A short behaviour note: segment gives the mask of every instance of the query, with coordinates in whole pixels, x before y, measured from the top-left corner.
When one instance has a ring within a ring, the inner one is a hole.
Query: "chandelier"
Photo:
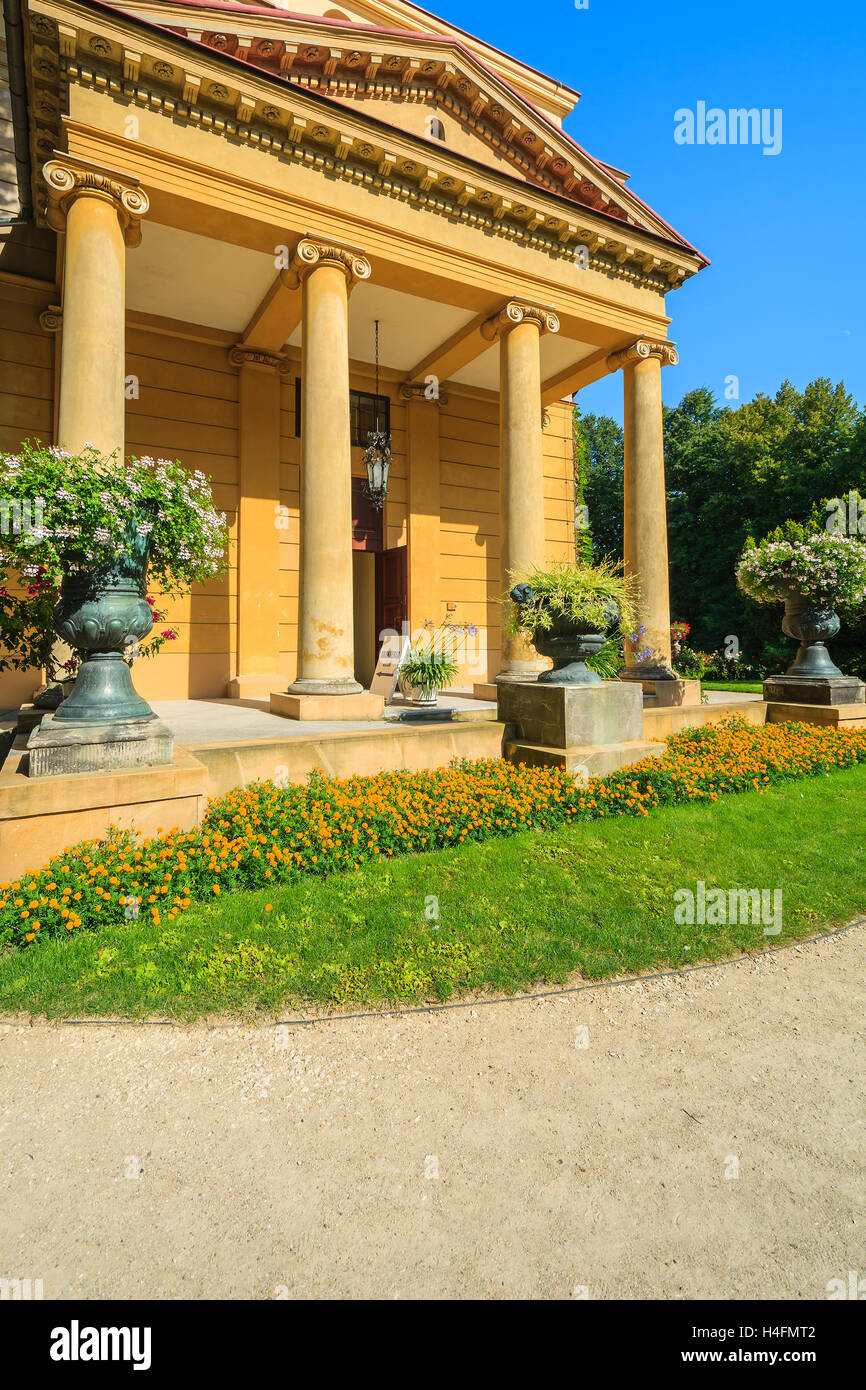
[[[380,428],[379,405],[379,319],[375,323],[375,393],[376,409],[375,428],[367,433],[368,445],[363,458],[366,475],[365,493],[378,510],[382,510],[388,491],[388,477],[391,464],[391,435]]]

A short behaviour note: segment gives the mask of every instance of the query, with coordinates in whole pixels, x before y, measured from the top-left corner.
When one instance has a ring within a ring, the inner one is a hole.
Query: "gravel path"
[[[865,930],[860,926],[839,937],[727,966],[637,985],[426,1014],[335,1020],[294,1028],[0,1025],[0,1277],[42,1278],[45,1298],[498,1297],[589,1298],[823,1298],[828,1280],[866,1271],[863,1163]]]

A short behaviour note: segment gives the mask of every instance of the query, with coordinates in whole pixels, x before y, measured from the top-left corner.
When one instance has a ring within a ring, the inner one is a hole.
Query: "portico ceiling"
[[[142,243],[127,258],[127,309],[142,312],[241,334],[276,273],[273,256],[147,220],[142,226]]]
[[[143,222],[141,245],[127,257],[127,309],[228,332],[241,337],[278,274],[273,256],[152,221]],[[443,303],[378,285],[375,280],[356,284],[349,300],[349,355],[354,361],[373,362],[375,319],[380,320],[380,359],[383,366],[407,374],[443,343],[477,319],[476,311],[456,303]],[[542,379],[546,381],[589,358],[597,348],[559,333],[541,336]],[[450,377],[457,384],[494,391],[499,390],[499,348],[494,342]],[[302,331],[299,323],[287,340],[287,347],[300,347]],[[491,314],[500,306],[491,302]]]

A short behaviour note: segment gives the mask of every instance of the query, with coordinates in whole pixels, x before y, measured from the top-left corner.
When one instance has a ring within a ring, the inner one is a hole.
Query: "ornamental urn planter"
[[[120,771],[172,764],[173,735],[135,690],[124,654],[126,647],[148,635],[153,625],[152,612],[144,597],[149,545],[149,534],[141,534],[138,528],[153,513],[141,506],[129,523],[126,549],[120,556],[87,572],[73,569],[64,578],[53,618],[58,634],[72,646],[86,652],[71,693],[53,714],[47,713],[28,739],[28,775],[35,778]]]
[[[115,560],[88,572],[74,571],[64,577],[54,615],[55,630],[71,646],[87,653],[80,666],[72,692],[57,709],[53,721],[56,727],[108,725],[157,719],[151,707],[134,689],[130,669],[123,656],[127,646],[146,637],[153,627],[152,610],[144,598],[150,535],[141,535],[137,528],[147,513],[143,507],[128,528],[126,552]]]
[[[586,660],[597,654],[603,645],[608,631],[619,618],[619,608],[612,602],[605,609],[605,626],[601,630],[594,624],[580,622],[561,613],[554,616],[549,627],[534,629],[531,640],[536,650],[553,661],[553,669],[539,673],[536,683],[559,685],[595,685],[603,683],[603,678],[585,665]],[[518,584],[510,592],[510,596],[518,607],[532,600],[533,594],[530,585]]]
[[[782,620],[782,631],[800,644],[795,660],[785,673],[785,677],[798,677],[813,679],[842,677],[843,673],[833,662],[826,650],[825,642],[837,635],[840,629],[839,617],[831,606],[820,605],[807,595],[795,590],[788,593],[785,598],[785,611]]]

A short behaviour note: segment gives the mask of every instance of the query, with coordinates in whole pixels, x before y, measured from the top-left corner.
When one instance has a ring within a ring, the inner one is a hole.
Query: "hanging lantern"
[[[364,492],[377,509],[381,510],[388,492],[388,479],[391,462],[391,443],[390,434],[381,429],[378,411],[379,395],[379,321],[375,320],[375,384],[376,416],[375,429],[367,433],[368,445],[363,458],[367,479]]]

